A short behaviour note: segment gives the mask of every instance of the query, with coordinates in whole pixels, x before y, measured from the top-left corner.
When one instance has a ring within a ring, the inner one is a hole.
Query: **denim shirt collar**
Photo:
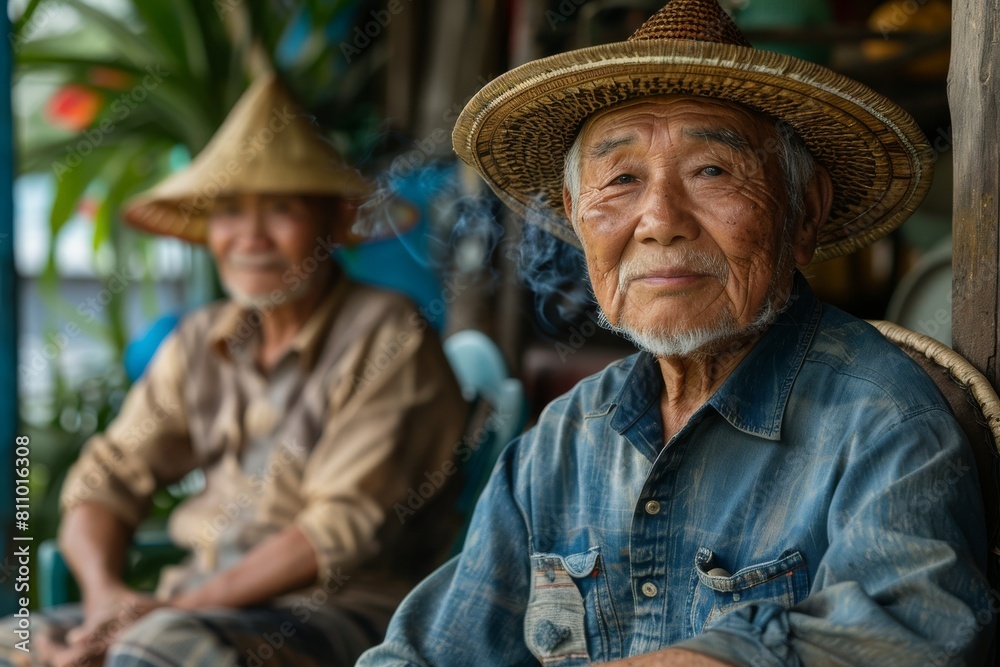
[[[802,274],[796,271],[792,291],[785,309],[723,384],[695,414],[683,430],[700,420],[706,409],[713,408],[736,429],[748,434],[775,441],[780,439],[783,414],[791,387],[801,367],[818,325],[822,308]],[[609,426],[636,445],[643,441],[657,453],[662,447],[662,426],[659,411],[659,399],[663,390],[663,379],[655,359],[650,353],[643,352],[636,356],[621,390],[607,409],[614,409]]]

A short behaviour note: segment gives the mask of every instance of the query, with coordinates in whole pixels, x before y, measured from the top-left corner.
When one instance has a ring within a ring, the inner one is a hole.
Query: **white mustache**
[[[245,269],[270,269],[275,268],[282,269],[291,267],[291,263],[279,254],[271,252],[265,253],[230,253],[227,258],[227,262],[234,268]]]
[[[623,260],[619,266],[619,287],[623,288],[631,281],[660,272],[673,271],[696,274],[702,274],[714,276],[725,286],[729,276],[729,266],[724,257],[720,255],[712,255],[702,252],[686,250],[674,252],[658,261],[642,260]]]

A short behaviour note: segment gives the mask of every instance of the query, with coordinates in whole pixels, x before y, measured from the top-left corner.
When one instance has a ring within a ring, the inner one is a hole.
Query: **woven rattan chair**
[[[886,338],[904,351],[920,365],[936,383],[946,399],[973,448],[983,497],[990,551],[988,574],[993,591],[1000,590],[1000,504],[997,479],[997,465],[1000,455],[1000,399],[986,378],[958,353],[933,338],[888,321],[870,321]]]

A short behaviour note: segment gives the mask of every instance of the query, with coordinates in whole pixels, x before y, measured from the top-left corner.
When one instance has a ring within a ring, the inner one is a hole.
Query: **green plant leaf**
[[[96,56],[84,56],[54,51],[48,48],[49,44],[38,42],[26,47],[17,54],[17,61],[18,67],[21,73],[39,70],[52,70],[61,71],[67,75],[68,81],[85,82],[92,87],[96,87],[89,83],[88,78],[91,70],[95,68],[103,68],[120,71],[132,76],[142,77],[147,73],[145,69],[119,59],[112,59]]]
[[[141,19],[143,24],[141,35],[152,47],[161,52],[161,64],[178,66],[186,64],[185,43],[183,32],[179,21],[180,15],[175,11],[185,3],[174,1],[167,3],[154,0],[132,0],[132,5]]]
[[[134,65],[139,66],[157,62],[157,58],[163,56],[149,42],[129,28],[124,22],[80,0],[61,0],[66,4],[72,7],[82,15],[84,19],[104,31],[112,41],[121,54]]]
[[[22,35],[26,28],[30,23],[41,0],[30,0],[24,11],[18,19],[14,22],[12,34],[17,35]]]
[[[109,186],[95,213],[93,245],[95,252],[110,236],[113,225],[119,224],[119,211],[126,198],[135,193],[151,179],[148,171],[140,168],[140,163],[145,162],[149,153],[157,151],[166,151],[168,145],[156,139],[151,139],[144,141],[133,141],[133,146],[118,152],[103,171],[102,178]]]
[[[75,211],[81,198],[91,183],[114,153],[110,148],[102,147],[93,150],[90,154],[85,156],[81,153],[71,154],[57,167],[55,196],[49,222],[54,248],[56,238],[59,232]]]

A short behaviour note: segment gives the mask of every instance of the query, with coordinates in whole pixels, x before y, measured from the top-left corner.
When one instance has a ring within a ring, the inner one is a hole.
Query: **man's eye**
[[[711,176],[720,176],[725,173],[723,169],[717,166],[707,166],[701,170],[704,175]]]
[[[240,215],[241,209],[239,205],[232,203],[221,203],[212,208],[212,215],[218,217],[235,217]]]
[[[621,174],[615,178],[614,183],[617,184],[629,184],[633,183],[637,180],[633,175],[629,174]]]

